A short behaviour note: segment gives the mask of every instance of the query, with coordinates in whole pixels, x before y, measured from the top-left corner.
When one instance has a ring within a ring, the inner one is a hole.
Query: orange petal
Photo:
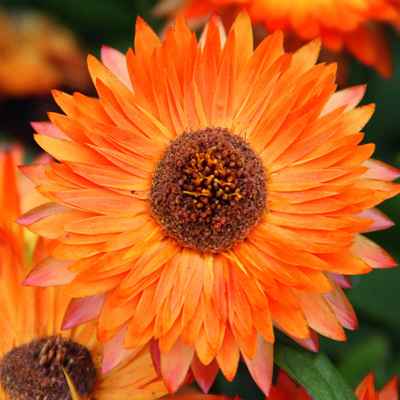
[[[398,376],[395,376],[379,393],[379,400],[399,400],[399,380]]]
[[[196,355],[195,355],[191,364],[191,369],[196,381],[199,385],[203,392],[207,394],[213,384],[219,370],[219,365],[215,359],[207,366],[203,365]]]
[[[297,298],[307,319],[307,321],[310,327],[323,335],[336,340],[344,341],[346,338],[341,324],[327,301],[322,294],[293,290],[294,294]]]
[[[88,162],[101,164],[104,163],[104,158],[87,147],[84,147],[77,143],[67,140],[58,138],[35,134],[34,137],[39,146],[43,148],[47,153],[51,155],[55,158],[61,161],[74,161],[78,162],[83,159]]]
[[[216,359],[221,370],[225,377],[228,381],[232,381],[236,374],[238,366],[240,355],[239,347],[236,341],[232,332],[228,327],[225,331],[225,335],[220,349],[217,354]]]
[[[356,395],[358,399],[373,399],[375,394],[375,381],[373,372],[370,372],[362,381],[358,386],[355,391],[355,395]]]
[[[368,171],[363,175],[363,178],[391,181],[398,178],[400,175],[400,171],[397,169],[380,161],[372,159],[369,159],[362,164],[367,167]]]
[[[333,94],[333,95],[326,105],[321,115],[322,116],[329,113],[333,110],[343,106],[343,105],[347,105],[345,111],[351,110],[356,107],[363,97],[366,89],[366,85],[361,85],[341,90]]]
[[[112,71],[118,79],[122,81],[128,88],[132,89],[132,85],[130,81],[125,59],[125,55],[116,50],[107,46],[103,45],[101,51],[101,57],[102,61],[106,67]]]
[[[385,251],[378,245],[370,240],[361,235],[356,235],[353,246],[349,251],[354,254],[373,268],[388,268],[393,267],[397,265],[396,261]]]
[[[340,322],[342,326],[348,329],[353,329],[353,330],[358,328],[358,324],[356,315],[350,303],[345,295],[341,289],[334,280],[333,278],[328,275],[327,276],[330,280],[331,284],[333,288],[331,292],[323,294],[324,298],[326,299]]]
[[[264,393],[268,397],[271,385],[273,368],[273,345],[258,335],[257,350],[255,357],[252,359],[247,358],[245,354],[242,353],[244,359],[251,375],[259,387]]]
[[[53,257],[49,256],[37,265],[29,274],[24,281],[23,285],[30,286],[39,286],[43,287],[52,286],[56,286],[66,284],[70,282],[75,278],[76,274],[69,271],[68,268],[71,263],[71,261],[60,260]]]
[[[125,272],[121,274],[117,275],[97,281],[95,280],[89,282],[80,280],[79,275],[72,280],[68,285],[66,289],[67,295],[71,297],[84,297],[96,295],[109,291],[113,289],[120,284],[126,274]]]
[[[373,220],[373,223],[366,229],[362,232],[371,232],[386,229],[393,226],[394,222],[392,221],[384,214],[379,210],[375,208],[371,208],[371,209],[366,210],[359,214],[358,217],[360,218],[364,218]]]
[[[69,303],[63,319],[62,326],[63,330],[69,329],[85,323],[95,318],[100,314],[101,308],[104,302],[105,294],[100,294],[95,296],[82,298],[75,298],[71,299]]]
[[[39,135],[40,134],[47,136],[68,140],[68,136],[67,136],[55,125],[51,122],[46,121],[44,122],[31,122],[31,125]]]
[[[127,328],[125,326],[118,334],[104,344],[102,356],[102,373],[104,374],[112,369],[134,354],[138,352],[138,349],[124,349],[124,340]]]
[[[74,207],[101,214],[128,215],[132,216],[149,209],[146,203],[133,197],[125,196],[110,191],[105,189],[97,188],[99,189],[84,189],[58,192],[53,193],[62,201]]]
[[[186,345],[178,338],[170,350],[166,353],[160,353],[161,361],[161,372],[168,391],[172,394],[176,392],[185,379],[194,355],[194,345],[190,346]]]
[[[198,335],[196,339],[195,345],[196,353],[199,359],[203,365],[209,365],[212,361],[216,355],[216,350],[212,349],[208,341],[204,326],[201,326]]]

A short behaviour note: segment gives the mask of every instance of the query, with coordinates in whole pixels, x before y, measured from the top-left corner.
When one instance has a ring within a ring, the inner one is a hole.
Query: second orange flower
[[[248,10],[253,24],[260,24],[265,27],[266,32],[271,33],[279,29],[285,32],[285,48],[292,50],[298,48],[307,41],[318,37],[322,38],[324,60],[341,59],[341,68],[347,65],[346,53],[350,54],[361,62],[374,68],[384,77],[389,78],[392,72],[391,54],[385,30],[385,24],[400,29],[400,4],[398,0],[329,0],[321,1],[299,0],[161,0],[154,11],[159,14],[181,14],[195,23],[202,20],[213,11],[221,13],[225,24],[230,25],[238,12],[244,8]]]

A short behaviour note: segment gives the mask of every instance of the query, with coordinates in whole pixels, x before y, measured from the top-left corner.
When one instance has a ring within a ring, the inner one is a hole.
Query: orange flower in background
[[[265,393],[269,392],[273,361],[274,326],[308,348],[318,350],[317,332],[336,340],[345,340],[344,328],[357,328],[355,313],[340,288],[350,286],[347,276],[396,265],[388,253],[359,233],[387,228],[393,223],[373,207],[400,192],[399,185],[389,182],[399,176],[399,171],[371,158],[373,144],[358,145],[364,136],[360,131],[374,112],[373,104],[355,108],[365,92],[365,86],[335,92],[336,65],[315,65],[321,44],[315,40],[293,54],[283,52],[281,32],[271,35],[254,50],[250,19],[245,12],[240,14],[227,38],[216,17],[210,20],[199,42],[181,17],[162,42],[142,19],[136,20],[135,51],[129,50],[126,55],[104,47],[101,62],[89,56],[89,69],[99,95],[99,101],[76,93],[72,96],[56,91],[53,96],[66,115],[50,113],[51,122],[35,123],[37,143],[59,161],[21,168],[50,202],[26,214],[18,221],[42,236],[59,240],[51,255],[34,268],[26,280],[25,285],[65,285],[66,292],[72,299],[63,322],[66,329],[98,317],[98,339],[107,343],[110,353],[118,354],[122,345],[132,350],[151,341],[152,357],[170,392],[178,390],[190,368],[203,390],[207,392],[220,368],[228,381],[234,378],[241,355],[256,382]],[[102,364],[105,372],[118,362]]]
[[[86,70],[85,58],[76,40],[70,32],[44,15],[27,11],[22,12],[8,13],[0,11],[0,99],[7,97],[17,97],[48,94],[51,89],[58,87],[87,88],[90,80]]]
[[[375,391],[374,374],[371,372],[366,376],[356,389],[355,394],[359,400],[399,400],[399,383],[398,376],[394,377],[379,393]]]
[[[398,400],[399,396],[398,377],[396,376],[379,392],[375,392],[374,374],[371,371],[358,386],[355,392],[358,400]],[[270,395],[266,397],[266,400],[313,400],[303,387],[297,385],[281,368],[278,372],[276,385],[271,385]],[[225,395],[206,395],[193,392],[184,393],[187,388],[185,388],[178,394],[180,395],[166,397],[166,399],[185,400],[231,400],[233,399]],[[241,400],[237,395],[234,400]]]
[[[355,391],[358,400],[399,400],[398,380],[397,376],[392,379],[379,393],[375,391],[374,373],[370,372],[359,385]],[[267,400],[313,400],[302,387],[298,387],[294,381],[283,371],[279,369],[276,386],[272,385],[270,394],[267,398]]]
[[[334,57],[343,59],[344,51],[348,52],[362,63],[374,67],[383,77],[390,78],[392,71],[391,56],[384,24],[390,25],[398,29],[400,25],[400,2],[396,0],[330,0],[326,1],[294,0],[162,0],[154,11],[159,14],[182,14],[188,19],[195,21],[203,18],[216,10],[222,15],[226,25],[230,26],[235,16],[243,8],[247,9],[251,17],[253,24],[262,24],[270,34],[276,30],[283,30],[285,34],[285,50],[294,50],[309,40],[320,37],[322,39],[324,58],[330,60]]]
[[[12,221],[21,206],[24,210],[24,204],[19,201],[21,195],[32,204],[40,202],[32,184],[23,177],[17,177],[16,162],[20,162],[21,151],[18,147],[0,151],[0,194],[1,217],[0,236],[0,292],[2,296],[2,304],[0,311],[0,400],[45,398],[49,400],[72,399],[62,367],[71,380],[80,398],[102,400],[136,398],[152,400],[167,394],[166,388],[155,372],[148,347],[143,347],[130,354],[126,361],[112,371],[104,375],[101,374],[101,361],[104,345],[97,341],[95,333],[95,322],[89,323],[68,331],[60,332],[61,322],[69,301],[62,288],[28,288],[21,285],[28,268],[25,264],[35,262],[47,255],[53,246],[52,242],[39,239],[32,260],[25,258],[24,253],[27,247],[31,247],[37,239],[32,235],[24,240],[22,228]]]
[[[14,257],[22,266],[24,262],[26,247],[32,251],[36,241],[36,237],[20,227],[15,221],[21,214],[46,202],[46,198],[39,194],[35,189],[31,181],[18,172],[16,165],[20,165],[23,163],[24,151],[20,145],[16,144],[11,145],[3,143],[0,147],[0,207],[2,211],[0,214],[0,248],[4,248],[6,253],[12,252]],[[35,163],[42,163],[51,161],[51,157],[47,155],[42,155],[35,160]]]

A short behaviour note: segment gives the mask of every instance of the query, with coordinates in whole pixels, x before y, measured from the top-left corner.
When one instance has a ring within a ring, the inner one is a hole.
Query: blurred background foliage
[[[355,287],[346,292],[359,317],[359,331],[348,332],[348,341],[343,344],[321,337],[321,348],[331,359],[353,389],[370,370],[375,372],[377,388],[381,388],[393,375],[400,374],[400,267],[388,270],[376,270],[365,276],[351,278]],[[3,0],[2,9],[14,12],[28,10],[44,13],[72,32],[80,46],[83,59],[90,53],[99,57],[102,44],[113,47],[123,52],[133,45],[135,17],[140,14],[158,32],[166,22],[155,18],[151,12],[156,0],[25,0]],[[366,135],[364,142],[376,143],[375,157],[400,169],[400,35],[395,31],[388,29],[393,59],[393,79],[385,80],[372,70],[353,61],[350,70],[349,86],[367,83],[367,93],[362,103],[376,103],[376,112],[364,131]],[[49,93],[37,95],[17,96],[0,95],[0,141],[24,141],[31,156],[39,151],[32,139],[32,130],[28,121],[47,120],[46,111],[59,111]],[[386,202],[380,207],[397,225],[385,231],[367,235],[400,262],[400,196]],[[219,377],[212,392],[223,392],[232,396],[238,395],[245,399],[263,399],[262,395],[243,366],[232,384]],[[70,93],[77,90],[89,95],[95,95],[90,84],[84,89],[65,82],[53,88],[65,90]]]

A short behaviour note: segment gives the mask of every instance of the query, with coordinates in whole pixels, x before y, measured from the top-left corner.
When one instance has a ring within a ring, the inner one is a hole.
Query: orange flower
[[[243,8],[247,8],[253,23],[264,25],[268,33],[280,29],[285,33],[285,48],[291,50],[312,39],[321,37],[324,50],[327,59],[332,59],[332,55],[340,52],[343,59],[343,50],[350,53],[361,62],[374,68],[384,77],[390,77],[392,72],[390,51],[383,24],[388,24],[400,28],[400,4],[398,0],[366,0],[360,1],[346,0],[313,1],[305,0],[162,0],[155,10],[157,14],[182,14],[187,18],[194,21],[203,18],[212,11],[216,10],[222,14],[227,25],[231,23],[235,15]]]
[[[371,371],[363,380],[356,389],[355,394],[359,400],[399,400],[399,383],[398,376],[394,377],[379,393],[375,391],[374,375]]]
[[[371,371],[357,387],[355,394],[358,400],[398,400],[399,396],[398,391],[398,376],[394,377],[379,393],[375,392],[374,375]],[[311,400],[311,398],[302,387],[298,387],[286,373],[279,369],[276,387],[272,385],[270,394],[267,398],[267,400]]]
[[[61,333],[60,329],[63,316],[69,301],[62,288],[58,290],[54,288],[29,288],[21,285],[26,272],[25,262],[30,261],[24,258],[24,248],[30,247],[35,239],[32,234],[28,240],[24,240],[21,227],[13,223],[13,219],[19,210],[20,204],[19,198],[21,194],[27,199],[33,200],[26,182],[18,180],[15,162],[20,158],[21,151],[15,147],[10,151],[0,151],[1,191],[0,203],[1,212],[0,241],[0,292],[2,296],[2,304],[0,311],[0,400],[27,398],[66,399],[69,389],[62,371],[62,366],[75,385],[76,390],[82,399],[119,399],[131,397],[150,400],[158,398],[167,393],[166,388],[155,372],[148,347],[139,348],[135,351],[126,351],[118,356],[126,360],[112,371],[104,375],[100,373],[102,349],[107,347],[97,341],[95,333],[95,321]],[[53,246],[52,242],[39,239],[33,257],[33,263],[44,257]],[[103,362],[110,362],[105,351]],[[33,354],[40,352],[40,359]],[[29,181],[34,196],[34,188]]]
[[[350,286],[346,276],[396,265],[390,256],[359,232],[388,228],[393,223],[372,207],[399,192],[399,185],[389,182],[400,175],[396,169],[369,158],[375,148],[373,144],[359,145],[364,135],[359,132],[372,115],[375,106],[355,107],[364,94],[364,85],[335,93],[335,65],[315,65],[321,43],[315,40],[292,55],[283,53],[281,33],[272,34],[253,51],[252,29],[247,13],[240,14],[227,38],[215,18],[211,19],[199,43],[182,18],[168,31],[163,44],[143,19],[136,20],[135,53],[130,49],[125,56],[109,48],[103,48],[103,64],[91,56],[88,65],[100,99],[54,92],[55,100],[67,115],[50,114],[51,123],[35,123],[37,143],[60,162],[22,168],[24,172],[51,202],[26,214],[19,221],[35,233],[60,241],[52,255],[37,266],[24,282],[29,285],[64,285],[72,299],[63,326],[69,328],[99,315],[98,336],[117,351],[123,335],[125,348],[135,348],[151,341],[153,357],[171,393],[178,389],[190,367],[205,392],[211,385],[219,368],[229,381],[234,378],[241,354],[257,384],[268,393],[272,374],[274,326],[309,348],[317,350],[317,332],[334,339],[345,340],[343,328],[357,328],[356,316],[340,287]]]
[[[63,28],[44,15],[28,11],[12,13],[5,13],[0,10],[0,54],[1,58],[0,69],[0,99],[4,97],[16,97],[49,94],[47,93],[55,87],[87,88],[90,80],[85,68],[85,58],[76,40],[69,31]]]

